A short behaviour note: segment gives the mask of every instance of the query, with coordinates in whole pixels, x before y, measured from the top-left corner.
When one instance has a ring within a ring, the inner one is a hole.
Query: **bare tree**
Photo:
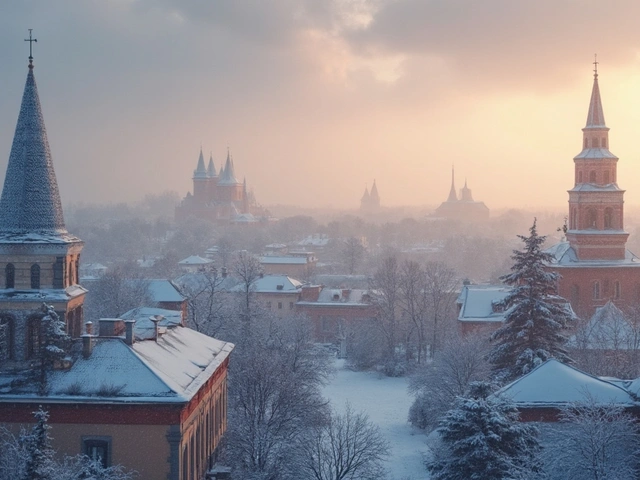
[[[420,367],[410,379],[409,392],[415,396],[414,402],[410,408],[409,415],[409,420],[413,425],[423,429],[431,430],[437,426],[439,421],[451,406],[456,398],[465,394],[472,382],[486,380],[490,372],[490,367],[485,357],[489,349],[488,339],[477,336],[464,336],[452,335],[444,341],[441,349],[436,352],[432,362]]]
[[[366,414],[354,412],[348,404],[344,414],[333,413],[327,423],[311,429],[307,439],[302,444],[300,450],[301,457],[300,462],[302,478],[316,480],[344,480],[348,479],[373,480],[384,478],[383,460],[389,455],[389,446],[377,426],[371,422]]]
[[[85,305],[85,316],[90,319],[103,318],[115,318],[132,309],[151,305],[152,300],[148,281],[135,269],[124,265],[111,268],[101,277],[90,284],[90,288]]]
[[[228,268],[231,260],[232,255],[234,251],[234,244],[228,236],[223,236],[218,239],[217,245],[217,253],[219,257],[223,268]]]
[[[425,292],[427,299],[427,308],[429,309],[431,317],[431,355],[439,348],[440,335],[451,326],[445,322],[452,319],[452,315],[455,310],[455,306],[456,290],[458,286],[455,271],[450,268],[443,263],[439,262],[429,262],[424,266],[425,284]]]
[[[419,364],[425,361],[427,357],[427,342],[428,300],[427,292],[426,277],[425,272],[420,264],[414,261],[404,261],[401,267],[400,278],[400,303],[403,315],[408,318],[413,327],[412,329],[407,329],[407,335],[406,342],[408,346],[411,341],[413,336],[415,337],[417,358]]]
[[[640,439],[637,420],[620,405],[598,403],[596,399],[586,393],[584,401],[572,404],[561,411],[560,422],[551,433],[546,447],[550,453],[547,459],[548,471],[553,473],[552,478],[571,480],[629,480],[637,478],[639,473],[638,454],[640,450]]]
[[[363,244],[361,239],[354,237],[348,237],[344,242],[342,249],[342,258],[349,274],[353,275],[362,261],[365,251]]]
[[[263,273],[263,268],[258,259],[252,254],[244,250],[237,253],[233,262],[233,271],[235,276],[240,280],[242,287],[242,295],[241,316],[244,327],[244,333],[247,337],[251,335],[251,326],[253,297],[252,293],[254,288],[254,283]]]

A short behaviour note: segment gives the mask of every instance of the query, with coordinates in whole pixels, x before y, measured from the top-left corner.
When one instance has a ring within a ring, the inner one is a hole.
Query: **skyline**
[[[211,150],[218,170],[230,146],[239,179],[245,177],[260,203],[356,209],[364,190],[376,178],[383,206],[436,205],[448,198],[452,163],[458,189],[466,178],[476,200],[485,202],[489,208],[565,208],[573,181],[573,157],[579,153],[592,84],[593,54],[598,52],[600,87],[613,153],[619,157],[619,182],[629,206],[640,206],[640,146],[633,140],[640,121],[640,67],[632,18],[640,7],[629,1],[615,1],[603,13],[598,2],[530,2],[486,1],[481,9],[469,0],[421,2],[417,0],[369,1],[222,1],[212,5],[198,1],[116,0],[92,3],[64,0],[53,5],[41,0],[0,5],[0,54],[4,60],[0,94],[0,169],[4,176],[27,70],[28,28],[33,28],[35,73],[63,203],[133,201],[151,193],[175,190],[182,197],[190,188],[201,144],[206,158]],[[608,36],[592,35],[593,17]]]

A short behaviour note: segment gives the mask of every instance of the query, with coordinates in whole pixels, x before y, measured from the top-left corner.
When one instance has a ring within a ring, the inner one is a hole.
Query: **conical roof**
[[[606,128],[601,98],[599,88],[597,70],[594,74],[594,79],[586,126],[586,128]]]
[[[208,177],[213,178],[211,177],[216,177],[216,172],[215,167],[213,162],[212,153],[210,156],[209,163],[207,169],[207,173]]]
[[[461,199],[462,201],[471,202],[473,201],[472,193],[471,189],[469,189],[467,185],[467,181],[465,178],[465,182],[464,186],[461,191]]]
[[[455,202],[458,200],[455,188],[454,175],[454,168],[452,167],[451,187],[448,199],[446,200],[449,202]]]
[[[368,202],[370,198],[370,195],[367,187],[365,187],[365,190],[361,199],[362,202]]]
[[[196,170],[194,172],[194,178],[207,178],[207,171],[205,167],[202,149],[201,148],[200,152]]]
[[[228,151],[226,162],[224,168],[224,172],[221,176],[218,185],[235,185],[239,184],[235,176],[235,171],[233,161]]]
[[[57,235],[66,233],[60,197],[49,146],[32,64],[30,64],[18,119],[8,163],[3,190],[0,199],[0,233]]]
[[[370,194],[371,199],[372,199],[375,201],[379,200],[379,196],[378,191],[376,184],[376,181],[374,180],[372,188]]]

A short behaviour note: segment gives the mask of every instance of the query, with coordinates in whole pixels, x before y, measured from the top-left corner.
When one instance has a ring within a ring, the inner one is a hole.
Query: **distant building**
[[[504,285],[476,285],[471,284],[464,285],[456,301],[458,312],[458,328],[461,333],[466,334],[471,334],[479,331],[486,332],[492,332],[501,326],[505,319],[505,313],[500,304],[507,296],[511,292],[512,288]]]
[[[448,199],[444,202],[436,209],[435,214],[438,217],[467,221],[483,221],[488,220],[490,212],[484,203],[479,201],[474,201],[471,189],[468,188],[466,179],[464,186],[461,190],[459,196],[456,194],[454,172],[452,168],[452,176],[450,192]]]
[[[291,252],[286,255],[267,255],[260,257],[260,262],[263,268],[265,274],[277,274],[290,276],[294,278],[307,279],[315,272],[317,261],[314,252]]]
[[[569,192],[569,214],[566,229],[566,240],[552,247],[547,252],[553,256],[548,268],[560,274],[558,285],[558,294],[569,300],[575,312],[583,318],[590,318],[598,307],[604,306],[609,300],[623,310],[640,302],[640,258],[626,249],[626,243],[629,235],[624,229],[623,199],[624,191],[617,185],[617,168],[618,158],[609,151],[608,128],[605,123],[596,69],[586,125],[583,129],[582,151],[575,157],[574,187]]]
[[[380,198],[375,179],[373,185],[370,192],[367,187],[361,199],[360,206],[360,211],[365,214],[377,213],[380,209]]]
[[[178,264],[181,270],[188,273],[194,273],[200,271],[204,271],[214,266],[214,261],[210,258],[206,258],[196,255],[192,255],[180,261],[179,260]]]
[[[303,283],[286,275],[274,275],[264,275],[254,281],[251,286],[251,292],[256,298],[262,302],[266,309],[272,312],[279,317],[285,317],[295,313],[296,304],[299,299]],[[241,283],[230,290],[230,292],[242,293],[245,287]]]
[[[207,168],[205,164],[201,149],[199,157],[193,176],[193,193],[189,192],[175,211],[176,220],[183,220],[191,216],[215,222],[246,224],[256,223],[269,217],[269,212],[258,204],[252,191],[247,190],[246,179],[242,184],[237,180],[233,159],[228,151],[225,166],[217,174],[211,155]]]

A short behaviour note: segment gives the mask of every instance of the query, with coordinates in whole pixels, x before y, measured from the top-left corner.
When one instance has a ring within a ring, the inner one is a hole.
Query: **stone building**
[[[603,306],[610,300],[623,310],[640,300],[640,259],[625,248],[629,234],[624,229],[624,191],[618,187],[617,168],[618,159],[609,149],[609,129],[605,123],[596,68],[586,124],[582,131],[582,150],[574,159],[575,168],[573,188],[569,190],[569,214],[566,229],[566,240],[548,249],[553,258],[549,267],[561,275],[558,284],[558,294],[570,301],[574,311],[583,318],[590,318],[597,308]]]
[[[370,192],[367,187],[366,187],[360,203],[360,209],[361,213],[366,214],[370,214],[378,212],[380,209],[380,198],[375,179],[373,185]]]
[[[460,191],[459,195],[456,193],[454,171],[452,167],[452,175],[450,191],[449,195],[446,201],[442,203],[435,211],[435,216],[445,218],[466,221],[479,221],[488,220],[490,212],[484,203],[473,199],[472,192],[468,187],[466,179],[464,186]]]
[[[196,168],[193,175],[193,193],[189,192],[176,208],[175,213],[176,220],[183,220],[191,216],[215,222],[247,224],[265,221],[269,216],[269,212],[258,204],[252,191],[247,190],[246,179],[242,184],[237,180],[233,159],[228,150],[225,164],[218,175],[211,155],[206,168],[201,148]]]

